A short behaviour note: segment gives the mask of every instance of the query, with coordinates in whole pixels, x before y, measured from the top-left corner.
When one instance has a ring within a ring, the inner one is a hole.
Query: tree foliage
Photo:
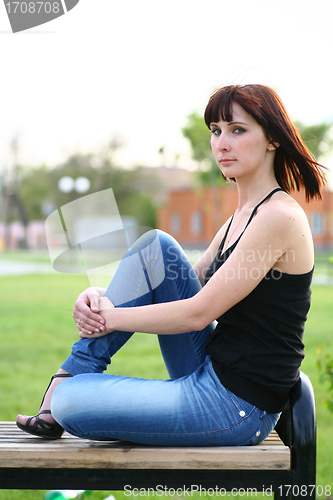
[[[115,166],[110,155],[81,154],[77,153],[68,158],[65,162],[51,169],[44,165],[36,168],[22,169],[20,182],[17,188],[18,195],[25,207],[29,220],[36,220],[45,219],[50,212],[80,197],[109,188],[113,189],[118,208],[121,216],[132,216],[136,218],[138,224],[152,227],[156,227],[156,201],[153,195],[158,183],[152,174],[148,175],[145,169],[140,167],[130,170]],[[90,182],[90,190],[84,193],[79,193],[74,190],[68,193],[61,192],[58,187],[59,180],[65,176],[69,176],[75,180],[79,177],[86,177]]]
[[[214,186],[224,184],[224,180],[221,174],[220,174],[210,147],[210,132],[206,125],[202,116],[196,112],[192,112],[187,118],[187,124],[181,129],[184,136],[190,143],[192,151],[192,158],[199,163],[199,167],[198,178],[200,183],[205,186],[213,185]]]
[[[200,162],[204,162],[209,161],[213,159],[210,146],[210,133],[205,123],[203,118],[200,114],[196,112],[192,112],[187,118],[187,124],[182,128],[182,132],[185,138],[189,139],[192,149],[192,158],[200,163]]]
[[[332,148],[333,142],[332,138],[330,136],[330,132],[332,127],[332,123],[323,122],[306,126],[306,125],[298,121],[295,123],[298,128],[304,141],[311,152],[316,159],[319,160]]]

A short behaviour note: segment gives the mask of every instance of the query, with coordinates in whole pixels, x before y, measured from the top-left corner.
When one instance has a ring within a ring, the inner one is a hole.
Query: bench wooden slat
[[[235,447],[158,447],[135,445],[119,441],[110,442],[94,441],[77,438],[65,433],[61,440],[53,441],[43,440],[26,434],[19,430],[14,422],[0,422],[0,467],[9,468],[79,468],[94,469],[98,468],[109,469],[195,469],[218,470],[228,469],[247,470],[290,470],[290,449],[282,443],[275,431],[264,441],[257,446]]]

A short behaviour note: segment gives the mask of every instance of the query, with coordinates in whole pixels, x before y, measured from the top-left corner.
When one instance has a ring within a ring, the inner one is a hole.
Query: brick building
[[[203,188],[199,190],[187,189],[171,191],[166,205],[160,209],[158,217],[158,227],[174,236],[184,247],[205,248],[210,243],[217,231],[232,214],[237,206],[237,189],[235,185],[229,184],[220,188]],[[315,200],[307,203],[303,192],[295,192],[291,193],[294,198],[303,208],[308,218],[313,236],[315,248],[321,250],[333,248],[333,192],[325,190],[321,201]]]

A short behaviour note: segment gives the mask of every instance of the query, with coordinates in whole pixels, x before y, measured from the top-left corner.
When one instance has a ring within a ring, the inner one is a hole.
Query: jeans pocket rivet
[[[258,431],[256,433],[256,437],[259,437],[261,433],[262,432]]]
[[[239,412],[239,415],[242,417],[246,416],[245,415],[245,410],[244,412],[243,410]]]

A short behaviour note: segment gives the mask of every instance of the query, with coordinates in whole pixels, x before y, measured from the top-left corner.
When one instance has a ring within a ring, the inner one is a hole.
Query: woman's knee
[[[67,380],[59,385],[55,390],[52,396],[51,405],[51,412],[54,419],[64,427],[64,423],[68,415],[73,412],[75,404],[75,394],[77,391],[73,390]]]
[[[178,250],[176,251],[180,251],[182,252],[183,250],[181,246],[174,237],[167,233],[161,230],[155,230],[156,232],[156,236],[158,237],[160,245],[161,245],[162,249],[166,249],[173,248]]]
[[[131,253],[144,250],[144,249],[158,247],[162,248],[162,250],[171,246],[181,249],[179,243],[169,234],[161,230],[157,229],[151,229],[139,237],[131,247]]]

